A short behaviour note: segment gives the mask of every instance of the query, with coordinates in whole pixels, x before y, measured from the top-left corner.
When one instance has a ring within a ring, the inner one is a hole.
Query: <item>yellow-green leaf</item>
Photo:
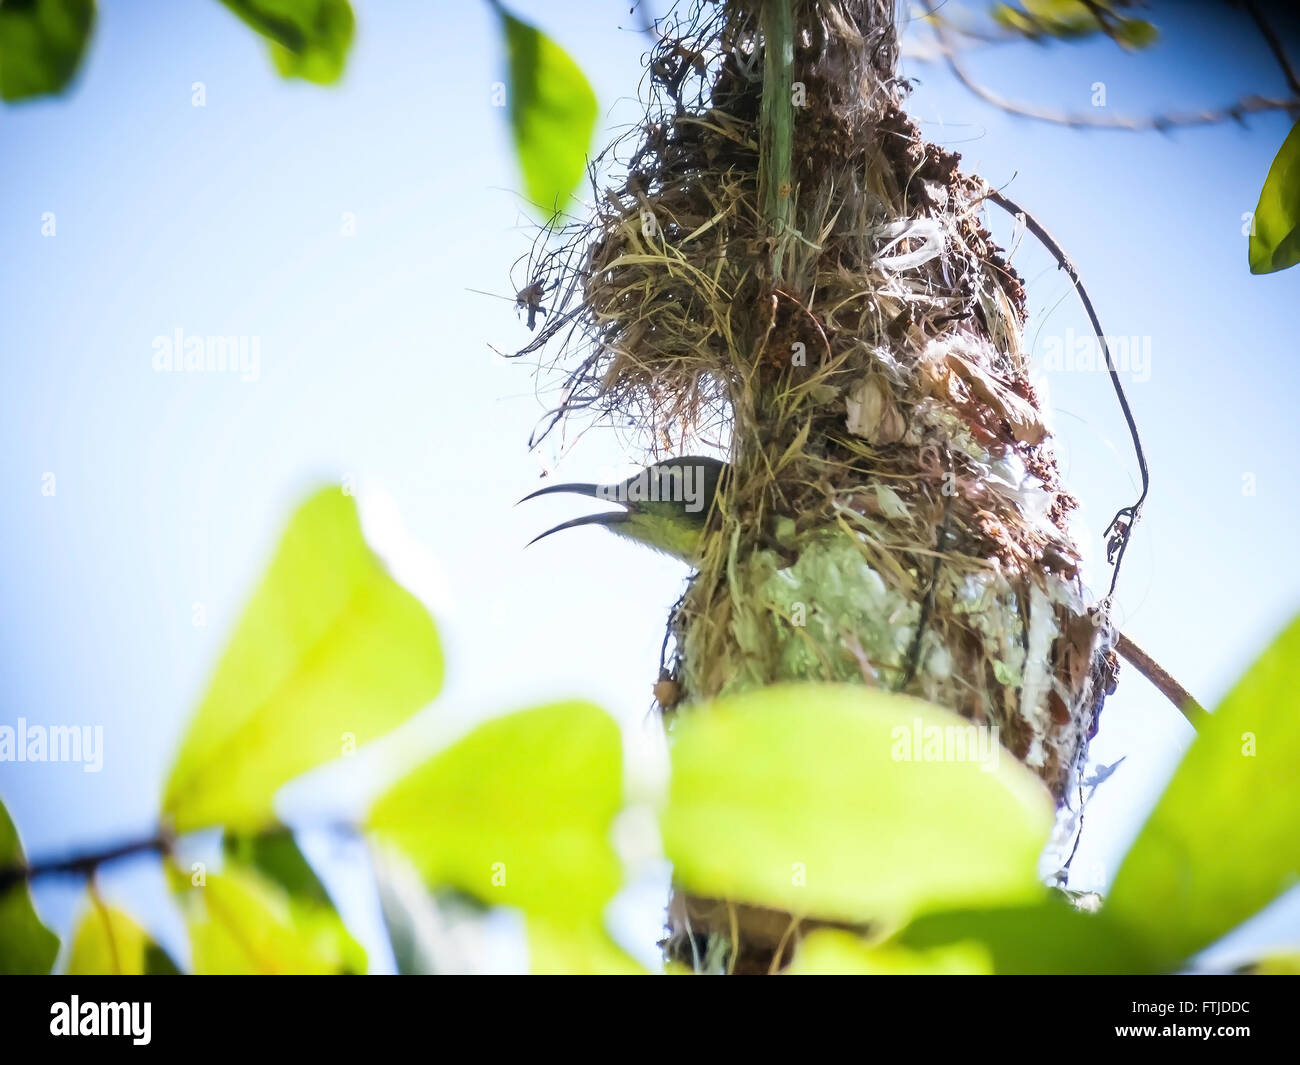
[[[1238,970],[1244,974],[1263,975],[1300,976],[1300,952],[1294,952],[1287,954],[1277,954],[1259,960]]]
[[[0,97],[10,101],[57,93],[67,87],[82,61],[95,19],[95,0],[28,0],[17,2],[0,2]]]
[[[1152,974],[1166,969],[1122,926],[1104,914],[1077,910],[1058,896],[1045,894],[1028,904],[937,912],[921,915],[894,938],[891,944],[912,952],[932,952],[964,945],[978,947],[997,974]]]
[[[540,918],[533,918],[528,921],[527,930],[531,973],[543,975],[644,975],[648,971],[613,941],[600,924],[557,925]]]
[[[253,831],[273,823],[272,798],[279,787],[294,776],[390,731],[431,700],[441,684],[443,664],[435,627],[424,606],[393,580],[363,540],[354,501],[335,487],[313,495],[293,516],[264,579],[250,601],[184,739],[164,792],[163,811],[179,833],[220,823],[238,831]]]
[[[1300,691],[1296,674],[1300,656],[1300,621],[1298,617],[1257,661],[1204,723],[1117,873],[1103,912],[1126,925],[1134,938],[1171,966],[1192,956],[1246,920],[1300,880],[1300,791],[1295,778],[1300,761]]]
[[[987,949],[975,942],[960,942],[923,950],[910,950],[893,944],[873,945],[850,933],[831,929],[819,929],[810,933],[799,946],[792,964],[783,972],[787,975],[985,975],[994,972]]]
[[[279,73],[285,77],[298,77],[322,85],[333,84],[341,78],[354,34],[355,20],[348,0],[221,0],[224,4],[242,20],[270,42],[272,59]]]
[[[1040,893],[1035,866],[1053,821],[1053,803],[1040,781],[995,743],[985,749],[987,759],[945,757],[943,743],[979,743],[979,734],[959,716],[915,699],[855,687],[811,684],[774,687],[719,701],[683,717],[674,736],[669,806],[662,821],[665,846],[679,882],[696,893],[780,908],[803,915],[855,921],[902,917],[927,907],[1023,899]]]
[[[574,60],[557,44],[533,26],[516,18],[494,1],[501,18],[508,63],[507,107],[516,153],[523,174],[527,196],[546,219],[565,210],[569,198],[583,176],[597,113],[595,92]]]
[[[74,936],[66,971],[71,975],[140,975],[147,971],[146,951],[151,938],[129,915],[120,909],[89,899],[83,916]]]
[[[333,909],[297,899],[257,872],[236,862],[228,862],[220,874],[207,874],[200,886],[174,872],[174,884],[179,890],[191,939],[193,971],[197,974],[325,974],[365,972],[365,952],[350,935]]]
[[[1300,122],[1296,123],[1283,143],[1269,169],[1253,218],[1253,228],[1249,239],[1248,258],[1251,273],[1264,274],[1286,269],[1300,262]]]
[[[324,886],[302,852],[292,833],[284,828],[252,836],[225,835],[223,839],[223,852],[226,857],[254,869],[271,881],[277,884],[291,895],[319,905],[332,907],[332,902]]]
[[[59,940],[41,921],[35,910],[27,881],[22,880],[0,891],[0,975],[29,974],[44,974],[50,972],[58,952]],[[0,802],[0,869],[25,864],[24,852],[15,827],[4,805]]]
[[[410,774],[376,802],[368,822],[375,835],[407,855],[430,887],[453,886],[490,904],[515,906],[560,924],[571,925],[597,921],[602,909],[621,884],[621,867],[610,840],[611,823],[622,805],[622,755],[619,729],[608,715],[590,703],[567,702],[515,713],[484,724]]]

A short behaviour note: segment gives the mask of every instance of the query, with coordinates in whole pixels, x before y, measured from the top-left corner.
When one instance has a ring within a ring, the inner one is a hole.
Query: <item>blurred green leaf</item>
[[[337,944],[344,971],[360,973],[366,969],[366,954],[348,932],[327,890],[304,855],[293,834],[287,829],[273,829],[254,836],[237,836],[227,833],[223,838],[223,853],[227,862],[254,872],[286,894],[297,927],[317,935],[332,938]]]
[[[325,906],[334,906],[328,893],[304,855],[291,831],[273,829],[255,836],[240,836],[227,833],[223,838],[223,852],[227,857],[256,870],[294,896]]]
[[[622,805],[622,755],[619,728],[605,712],[587,703],[566,702],[515,713],[484,724],[407,776],[376,802],[368,822],[377,838],[407,854],[430,887],[453,886],[490,904],[514,906],[558,924],[579,926],[599,920],[600,912],[621,884],[621,867],[610,840],[611,823]]]
[[[1056,896],[1046,896],[1032,903],[984,909],[969,908],[920,915],[890,942],[908,951],[927,952],[974,946],[990,961],[995,974],[1149,974],[1162,971],[1163,965],[1130,936],[1128,929],[1103,914],[1080,912]]]
[[[614,942],[601,924],[555,925],[541,918],[530,918],[526,927],[530,957],[530,970],[533,974],[550,975],[644,975],[648,971]]]
[[[974,942],[947,944],[927,950],[910,950],[893,945],[873,945],[848,932],[830,929],[817,929],[807,935],[799,946],[793,962],[783,973],[787,975],[937,975],[988,974],[993,971],[986,949]]]
[[[50,973],[59,949],[59,939],[41,921],[34,908],[28,883],[23,880],[0,893],[0,975],[31,974]],[[25,864],[25,856],[15,827],[4,805],[0,801],[0,868]]]
[[[1250,271],[1255,274],[1265,274],[1286,269],[1300,262],[1300,122],[1296,122],[1270,166],[1253,218],[1254,224],[1249,240],[1248,257]]]
[[[1004,3],[994,4],[992,18],[1003,27],[1035,40],[1047,37],[1074,39],[1105,32],[1123,47],[1134,50],[1148,47],[1159,38],[1159,30],[1146,20],[1126,18],[1115,10],[1116,5],[1105,0],[1099,0],[1094,6],[1108,14],[1105,26],[1089,6],[1080,0],[1022,0],[1023,7],[1013,7]]]
[[[528,198],[547,219],[565,210],[569,198],[583,176],[597,114],[597,103],[594,91],[579,67],[561,47],[534,27],[514,17],[498,3],[493,2],[502,20],[508,64],[508,112],[516,153],[522,171]]]
[[[70,975],[138,975],[147,972],[146,952],[151,943],[149,935],[123,910],[97,902],[88,896],[84,914],[74,935],[66,972]]]
[[[853,921],[902,917],[924,908],[1025,899],[1040,893],[1035,866],[1053,821],[1053,802],[1039,780],[997,745],[995,766],[971,760],[902,760],[917,729],[955,727],[970,737],[972,725],[951,712],[911,698],[846,686],[805,684],[767,688],[717,702],[682,719],[675,729],[669,804],[662,821],[665,847],[679,882],[698,894],[771,906],[802,915]]]
[[[285,77],[299,77],[317,84],[326,85],[336,83],[342,75],[354,34],[355,20],[348,0],[222,0],[223,4],[254,30],[270,41],[272,59],[279,73]]]
[[[1102,912],[1127,926],[1132,937],[1168,965],[1175,965],[1201,951],[1300,881],[1300,791],[1295,778],[1300,761],[1300,695],[1295,672],[1300,658],[1300,621],[1298,617],[1255,663],[1203,725],[1117,873]]]
[[[195,885],[182,873],[172,870],[173,883],[180,895],[191,939],[193,971],[197,974],[309,974],[364,973],[367,965],[364,950],[350,935],[333,909],[293,896],[255,870],[230,860],[219,874],[207,874],[203,885]]]
[[[67,87],[82,61],[95,19],[95,0],[0,0],[0,98],[10,101],[57,93]]]
[[[144,971],[146,975],[180,975],[181,971],[174,959],[159,945],[153,941],[149,941],[145,947],[145,966]]]
[[[435,626],[423,606],[391,578],[363,539],[354,501],[335,487],[316,493],[296,511],[262,582],[249,603],[182,744],[165,789],[163,810],[179,833],[221,823],[236,831],[254,831],[273,823],[272,797],[287,780],[399,726],[438,693],[444,669]]]
[[[1139,50],[1152,46],[1159,38],[1159,31],[1153,24],[1141,19],[1123,18],[1118,20],[1113,28],[1113,35],[1120,44],[1132,50]]]
[[[1267,975],[1300,976],[1300,952],[1273,955],[1259,960],[1239,970],[1242,974],[1257,975]]]

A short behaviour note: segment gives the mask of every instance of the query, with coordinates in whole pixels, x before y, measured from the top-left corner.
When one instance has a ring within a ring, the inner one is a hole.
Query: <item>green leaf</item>
[[[238,836],[227,833],[223,838],[223,852],[226,857],[253,868],[294,896],[324,906],[334,906],[327,891],[301,850],[295,838],[287,829],[272,830],[253,836]]]
[[[1259,960],[1237,971],[1247,974],[1259,975],[1300,976],[1300,952],[1294,952],[1289,954],[1277,954]]]
[[[255,831],[273,823],[272,797],[292,777],[390,731],[431,700],[439,689],[444,668],[434,624],[421,604],[393,580],[364,542],[354,501],[335,487],[313,495],[293,516],[264,579],[250,601],[186,735],[164,791],[163,810],[179,833],[222,823],[236,831]]]
[[[487,722],[410,774],[376,802],[368,822],[376,837],[407,855],[430,887],[453,886],[490,904],[515,906],[559,924],[575,926],[593,922],[621,884],[621,867],[610,840],[611,823],[622,805],[622,753],[618,725],[599,708],[582,702],[566,702],[516,713]]]
[[[1,0],[0,5],[0,97],[9,101],[59,93],[69,85],[83,58],[95,18],[95,0]]]
[[[298,77],[320,85],[334,84],[341,78],[354,34],[355,20],[348,0],[222,0],[223,4],[254,30],[269,40],[273,62],[282,77]]]
[[[181,971],[174,959],[160,946],[156,942],[150,941],[145,945],[145,975],[180,975]]]
[[[523,174],[527,196],[547,219],[564,211],[569,198],[583,176],[597,113],[597,101],[592,87],[571,57],[557,44],[534,27],[514,17],[499,4],[494,4],[501,17],[508,63],[508,112],[516,153]]]
[[[364,951],[348,932],[327,890],[302,852],[293,834],[284,828],[271,830],[255,836],[235,836],[228,833],[223,837],[223,854],[227,862],[256,873],[269,883],[282,890],[287,897],[294,920],[302,928],[312,930],[312,934],[333,940],[344,971],[360,973],[366,970],[366,957]]]
[[[206,874],[204,885],[195,885],[182,873],[172,869],[173,884],[180,892],[191,940],[193,969],[196,974],[316,974],[361,973],[367,968],[364,951],[346,930],[334,909],[296,898],[252,868],[228,861],[220,874]]]
[[[0,975],[31,974],[45,974],[50,972],[58,952],[59,940],[41,921],[35,910],[28,883],[22,880],[0,893]],[[24,852],[15,827],[4,805],[0,801],[0,869],[25,864]]]
[[[1159,39],[1159,30],[1149,22],[1139,19],[1122,18],[1118,20],[1113,30],[1113,35],[1120,44],[1132,50],[1140,50],[1151,46]]]
[[[66,972],[70,975],[138,975],[147,972],[146,952],[151,943],[150,937],[129,915],[120,909],[96,901],[89,898],[85,912],[74,936]]]
[[[981,909],[970,908],[921,915],[897,935],[890,944],[909,951],[928,952],[974,947],[991,962],[993,971],[999,974],[1149,974],[1162,971],[1162,965],[1136,942],[1126,928],[1104,915],[1078,911],[1054,895],[1027,904]]]
[[[1300,788],[1296,784],[1296,768],[1300,763],[1300,695],[1295,670],[1300,658],[1300,621],[1298,617],[1257,661],[1202,726],[1118,872],[1103,912],[1129,927],[1131,935],[1171,966],[1189,958],[1246,920],[1300,880]]]
[[[1283,143],[1269,170],[1253,218],[1253,231],[1249,239],[1248,256],[1250,271],[1255,274],[1265,274],[1286,269],[1300,262],[1300,122],[1296,123]]]
[[[527,932],[530,955],[530,972],[542,975],[644,975],[648,971],[613,941],[601,925],[593,923],[574,926],[556,925],[539,918],[528,920]]]
[[[683,718],[673,741],[670,798],[661,827],[677,880],[695,893],[774,907],[802,915],[853,921],[904,917],[923,908],[1022,899],[1040,893],[1035,866],[1053,821],[1053,804],[1043,785],[1011,756],[993,745],[995,760],[927,760],[912,744],[912,736],[944,736],[924,730],[954,728],[952,738],[971,738],[973,727],[955,714],[912,698],[847,686],[805,685],[773,687],[718,701]]]
[[[963,942],[948,944],[927,950],[910,950],[893,945],[872,945],[850,932],[828,929],[816,929],[802,941],[791,965],[783,971],[786,975],[984,975],[993,971],[987,951],[976,942]]]
[[[992,18],[1005,28],[1036,40],[1046,36],[1067,40],[1087,37],[1104,31],[1124,48],[1135,50],[1148,47],[1159,38],[1157,27],[1144,20],[1128,18],[1117,14],[1112,3],[1101,0],[1093,6],[1107,12],[1107,21],[1104,25],[1089,6],[1080,0],[1023,0],[1023,9],[1000,3],[993,5]]]

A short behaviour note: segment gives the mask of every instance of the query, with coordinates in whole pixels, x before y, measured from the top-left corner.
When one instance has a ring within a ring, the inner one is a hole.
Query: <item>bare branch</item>
[[[1116,130],[1130,132],[1164,132],[1173,128],[1215,125],[1230,121],[1242,122],[1251,114],[1279,111],[1290,113],[1300,111],[1300,88],[1288,97],[1247,96],[1228,105],[1187,112],[1176,112],[1147,116],[1108,116],[1075,112],[1071,114],[1013,101],[1002,96],[977,81],[965,66],[942,20],[938,18],[932,0],[922,0],[946,63],[959,82],[977,97],[1008,113],[1068,127]]]
[[[1123,658],[1131,664],[1179,710],[1195,728],[1200,729],[1207,713],[1200,703],[1158,663],[1124,633],[1119,632],[1115,649]]]
[[[1293,93],[1300,97],[1300,78],[1291,63],[1280,40],[1271,26],[1264,17],[1255,0],[1245,0],[1245,6],[1276,58]]]

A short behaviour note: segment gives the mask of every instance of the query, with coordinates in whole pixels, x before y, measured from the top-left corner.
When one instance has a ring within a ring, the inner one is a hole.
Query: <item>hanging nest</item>
[[[764,60],[758,0],[697,3],[660,27],[649,61],[649,107],[644,123],[612,150],[620,179],[598,193],[594,219],[568,230],[560,247],[534,258],[535,280],[554,286],[558,299],[528,355],[556,343],[567,366],[563,400],[551,423],[579,410],[647,429],[653,458],[715,438],[724,442],[734,469],[716,506],[704,560],[670,622],[676,645],[660,688],[685,703],[787,680],[843,681],[915,694],[998,730],[1001,743],[1063,799],[1114,676],[1110,624],[1085,591],[1067,519],[1076,504],[1062,486],[1024,351],[1025,290],[980,221],[987,188],[958,169],[959,156],[927,143],[903,112],[891,0],[795,0],[793,168],[788,190],[794,223],[776,236],[763,215],[759,149]]]

